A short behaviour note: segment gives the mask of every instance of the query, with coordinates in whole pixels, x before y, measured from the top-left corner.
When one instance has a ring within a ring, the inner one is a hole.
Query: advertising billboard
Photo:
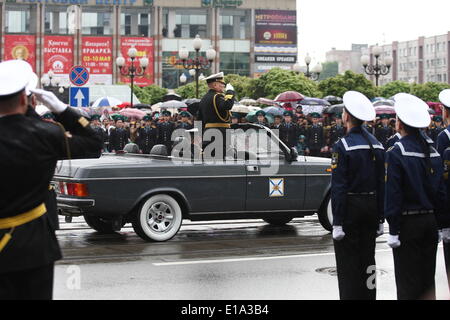
[[[89,72],[90,76],[88,85],[99,84],[107,85],[112,84],[113,63],[112,54],[112,37],[82,37],[82,64]]]
[[[149,61],[148,67],[146,68],[144,76],[134,78],[134,84],[143,87],[150,85],[154,83],[154,50],[153,48],[154,44],[152,38],[134,37],[121,37],[121,44],[120,48],[122,56],[125,57],[126,65],[129,66],[131,65],[131,58],[129,58],[127,53],[130,48],[134,46],[137,50],[137,55],[135,61],[134,60],[135,67],[139,67],[139,59],[146,55]],[[120,81],[124,83],[130,83],[130,78],[128,77],[121,76]]]
[[[55,78],[59,78],[61,84],[68,84],[69,80],[68,79],[70,70],[74,63],[74,41],[72,36],[44,36],[44,73],[48,73],[51,69],[53,71]]]
[[[32,67],[34,72],[36,69],[36,37],[32,35],[4,35],[4,60],[18,59],[22,59],[28,62]]]

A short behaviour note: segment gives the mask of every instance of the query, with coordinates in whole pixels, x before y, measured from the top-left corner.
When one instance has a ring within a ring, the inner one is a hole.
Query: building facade
[[[336,50],[336,48],[332,48],[332,50],[326,52],[326,62],[338,62],[338,72],[341,74],[348,70],[350,70],[356,73],[362,73],[363,71],[360,60],[363,53],[367,51],[369,45],[365,44],[352,44],[351,50]]]
[[[291,68],[297,57],[296,0],[266,0],[2,0],[0,7],[0,56],[2,60],[21,58],[30,62],[39,77],[51,70],[62,83],[68,84],[72,66],[82,65],[88,68],[90,76],[87,84],[110,84],[130,81],[120,75],[115,63],[116,58],[121,55],[127,57],[127,50],[133,46],[138,50],[138,57],[147,56],[150,63],[144,76],[137,79],[137,84],[143,86],[154,83],[167,88],[177,88],[180,84],[179,79],[183,72],[189,80],[190,74],[181,65],[178,55],[179,49],[184,45],[195,57],[192,41],[198,34],[202,39],[201,57],[206,58],[205,51],[211,47],[216,50],[217,56],[209,70],[205,74],[221,71],[255,77],[275,67]]]

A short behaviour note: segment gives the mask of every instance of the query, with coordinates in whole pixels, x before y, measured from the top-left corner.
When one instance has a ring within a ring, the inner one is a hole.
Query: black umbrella
[[[189,106],[191,104],[200,102],[200,99],[192,98],[194,99],[186,99],[181,102],[183,102],[187,105]]]
[[[135,104],[132,106],[139,109],[143,109],[146,108],[151,109],[151,105],[142,103],[138,103],[140,104]]]
[[[344,108],[344,104],[337,104],[330,106],[326,107],[323,111],[323,113],[329,114],[333,114],[342,113]]]
[[[172,100],[181,101],[182,101],[182,97],[179,95],[175,93],[169,93],[165,95],[164,94],[162,101],[164,102]]]
[[[337,104],[341,104],[343,101],[343,99],[339,97],[331,95],[324,97],[323,99],[327,101],[331,104],[333,105]]]

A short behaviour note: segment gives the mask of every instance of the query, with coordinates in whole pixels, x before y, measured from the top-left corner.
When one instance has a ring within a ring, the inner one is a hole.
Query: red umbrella
[[[129,102],[124,102],[121,104],[117,105],[117,107],[122,108],[120,109],[131,107],[131,103]]]
[[[120,113],[120,114],[129,118],[135,118],[142,119],[146,114],[145,112],[138,109],[130,108],[126,108],[118,112]]]
[[[394,107],[390,106],[378,106],[373,108],[375,109],[377,115],[382,114],[396,114],[395,109]]]
[[[295,91],[287,91],[278,95],[274,100],[274,101],[279,102],[297,102],[304,99],[304,96],[301,94]]]

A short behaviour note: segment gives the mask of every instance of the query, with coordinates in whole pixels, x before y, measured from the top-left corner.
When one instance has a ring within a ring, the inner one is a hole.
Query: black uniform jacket
[[[70,134],[66,133],[60,126],[20,114],[0,117],[0,182],[0,219],[19,215],[35,208],[46,201],[50,182],[55,170],[57,160],[68,158],[68,154],[73,158],[84,158],[95,153],[100,156],[102,142],[89,126],[89,122],[72,110],[68,109],[61,114],[57,116],[57,121],[61,123]],[[39,267],[52,263],[62,257],[53,229],[50,225],[48,218],[45,214],[37,219],[15,228],[11,239],[0,254],[0,273],[16,271]],[[4,234],[10,230],[0,230],[0,239]]]
[[[227,91],[225,95],[217,92],[211,89],[207,93],[201,100],[197,119],[203,122],[204,126],[209,123],[231,123],[231,116],[230,111],[234,104],[234,91]]]

